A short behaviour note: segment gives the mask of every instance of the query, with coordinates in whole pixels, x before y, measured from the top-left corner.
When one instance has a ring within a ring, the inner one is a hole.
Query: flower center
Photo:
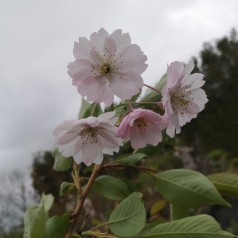
[[[104,129],[100,126],[90,127],[92,126],[86,125],[79,133],[80,137],[86,140],[85,141],[86,144],[89,143],[93,144],[100,143],[100,140],[99,135],[102,135],[104,131]]]
[[[193,99],[191,96],[191,91],[186,91],[186,86],[185,88],[183,87],[184,88],[179,88],[175,93],[171,95],[171,101],[174,106],[178,107],[182,107],[186,109],[189,104],[190,104]]]
[[[111,52],[107,49],[106,48],[107,54],[103,54],[103,56],[101,55],[96,51],[93,52],[93,57],[96,59],[97,63],[95,64],[91,64],[92,69],[91,70],[95,78],[99,79],[102,83],[109,83],[109,85],[110,85],[116,73],[117,74],[119,70],[119,66],[124,62],[119,58],[123,57],[120,55],[116,56],[116,50],[112,52]],[[119,75],[120,78],[123,76]]]
[[[181,96],[175,96],[177,95],[171,97],[172,104],[176,105],[177,106],[187,106],[189,103],[189,101],[185,98]]]
[[[147,124],[147,122],[145,118],[143,117],[139,118],[134,121],[134,126],[140,128],[138,129],[145,128],[146,128]]]
[[[110,65],[109,64],[105,64],[103,65],[102,65],[101,69],[101,73],[104,74],[106,74],[110,72]]]

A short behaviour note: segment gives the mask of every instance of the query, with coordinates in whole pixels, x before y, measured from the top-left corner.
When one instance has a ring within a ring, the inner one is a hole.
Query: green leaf
[[[192,208],[200,207],[206,205],[210,205],[217,204],[221,205],[230,206],[221,196],[213,184],[202,174],[198,172],[190,170],[184,169],[175,169],[155,174],[156,180],[156,184],[159,190],[164,197],[171,203],[177,206]]]
[[[76,188],[76,187],[74,183],[63,182],[60,187],[60,196],[62,196]]]
[[[84,118],[86,117],[84,116],[86,112],[91,105],[91,103],[90,103],[83,98],[82,97],[81,103],[81,107],[79,113],[79,119]]]
[[[102,108],[101,110],[100,104],[96,103],[90,103],[86,101],[86,100],[82,98],[81,108],[79,114],[79,119],[86,118],[90,116],[96,116],[96,117],[100,115],[102,112]]]
[[[121,121],[123,118],[128,112],[128,106],[126,105],[122,105],[118,106],[118,105],[114,108],[115,114],[118,118],[118,121]]]
[[[136,102],[136,101],[139,97],[140,96],[142,91],[140,89],[140,92],[132,97],[129,101],[132,102]]]
[[[124,158],[117,160],[113,161],[116,163],[116,162],[120,162],[120,164],[131,165],[133,165],[137,163],[143,159],[149,157],[146,154],[142,153],[136,153],[138,154],[133,154]]]
[[[155,88],[158,90],[162,90],[162,89],[166,83],[167,81],[167,74],[164,74],[161,78],[159,82],[156,84]]]
[[[227,173],[217,173],[206,176],[208,177],[208,178],[222,194],[232,196],[238,198],[238,176],[237,174]]]
[[[165,238],[233,238],[238,237],[227,232],[221,230],[220,225],[211,217],[207,215],[200,215],[196,216],[190,217],[174,221],[161,224],[151,228],[146,229],[137,237],[144,238],[158,238],[156,237]]]
[[[172,216],[172,220],[176,220],[181,219],[187,217],[191,216],[190,215],[190,209],[192,208],[186,208],[178,206],[171,204],[170,205],[170,211],[172,211],[171,218]]]
[[[42,194],[41,203],[40,201],[40,206],[43,206],[46,212],[46,213],[50,210],[53,205],[54,200],[54,196],[50,194],[44,195],[46,194]]]
[[[141,100],[143,102],[159,102],[161,98],[161,94],[153,90],[149,89],[149,93],[144,96]],[[160,91],[161,91],[167,80],[167,74],[164,74],[157,84],[153,87],[156,89]]]
[[[122,200],[128,196],[129,194],[129,190],[126,184],[121,180],[115,177],[108,175],[105,175],[97,177],[94,183],[94,187],[96,190],[98,192],[103,196],[108,199],[115,200]]]
[[[24,218],[24,238],[40,238],[45,237],[45,229],[46,223],[48,219],[48,212],[52,206],[53,205],[54,197],[50,194],[47,195],[43,194],[39,205],[35,206],[28,207]]]
[[[23,237],[26,238],[40,238],[44,237],[45,232],[44,234],[45,227],[48,217],[43,205],[39,206],[32,206],[27,208],[26,213],[24,219],[24,233]]]
[[[69,217],[68,213],[63,214],[65,215],[55,216],[52,217],[47,221],[45,231],[46,229],[46,238],[64,238],[65,234],[66,233],[70,223]]]
[[[108,224],[111,231],[116,235],[120,237],[129,237],[137,235],[143,228],[145,224],[146,214],[144,206],[142,199],[142,194],[137,192],[133,193],[121,202],[113,211],[110,216]]]
[[[36,238],[40,238],[44,237],[44,231],[46,223],[48,219],[48,212],[52,206],[53,204],[54,198],[51,194],[47,195],[43,194],[39,205],[38,206],[34,206],[28,207],[24,218],[24,238],[32,238],[32,237]]]
[[[71,157],[65,157],[57,150],[59,149],[55,149],[52,154],[53,155],[55,159],[53,167],[54,170],[60,172],[68,170],[71,168],[73,162],[73,158]]]

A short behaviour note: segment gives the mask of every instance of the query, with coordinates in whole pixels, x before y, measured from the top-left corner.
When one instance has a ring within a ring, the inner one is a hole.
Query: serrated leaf
[[[60,187],[60,196],[62,196],[76,188],[76,187],[74,183],[63,182]]]
[[[69,170],[72,167],[73,159],[72,157],[65,157],[57,150],[59,149],[55,149],[52,153],[53,157],[55,158],[53,168],[56,171],[61,172]]]
[[[158,238],[156,237],[165,238],[235,238],[236,236],[227,232],[221,230],[220,226],[215,220],[215,219],[207,215],[199,215],[197,216],[189,217],[174,221],[161,224],[151,228],[146,229],[137,237],[144,238]]]
[[[91,103],[87,102],[83,97],[82,99],[81,108],[79,114],[79,119],[86,118],[90,116],[96,116],[96,117],[100,115],[102,112],[102,108],[101,110],[100,104],[96,103]]]
[[[133,154],[124,158],[117,160],[113,161],[116,163],[119,162],[121,164],[129,165],[133,165],[137,163],[143,159],[149,157],[146,154],[142,153],[135,153],[137,154]]]
[[[136,236],[143,228],[145,224],[146,214],[144,206],[142,199],[142,194],[137,192],[133,193],[121,202],[113,211],[110,216],[108,223],[110,230],[116,235],[120,237],[127,237]]]
[[[97,178],[96,178],[94,183],[94,187],[98,193],[99,193],[104,197],[108,199],[115,200],[122,200],[128,196],[129,194],[129,190],[125,182],[115,177],[108,175],[104,175]]]
[[[217,173],[206,176],[208,177],[208,178],[222,194],[232,196],[238,198],[238,176],[237,174],[227,173]]]
[[[221,196],[213,184],[202,174],[198,172],[190,170],[184,169],[175,169],[155,174],[156,180],[156,184],[159,190],[164,197],[171,203],[178,206],[189,208],[195,208],[207,205],[212,205],[217,204],[221,205],[230,206]]]
[[[68,227],[70,223],[69,217],[67,213],[64,214],[59,216],[54,216],[52,217],[47,221],[45,231],[46,229],[46,238],[64,238],[65,234],[67,231]]]

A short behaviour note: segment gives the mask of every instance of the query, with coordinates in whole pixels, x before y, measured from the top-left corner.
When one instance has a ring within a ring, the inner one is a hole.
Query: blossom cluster
[[[79,94],[87,98],[88,101],[96,103],[105,103],[106,106],[112,106],[115,96],[128,103],[129,113],[119,120],[115,115],[115,111],[108,112],[96,117],[91,116],[84,119],[65,121],[55,129],[53,133],[56,139],[56,144],[60,152],[67,157],[73,156],[74,160],[78,163],[82,162],[87,165],[96,164],[101,164],[103,160],[103,154],[112,154],[119,151],[119,147],[129,140],[132,148],[137,149],[150,145],[157,146],[162,140],[162,133],[165,129],[168,136],[173,137],[181,131],[181,127],[196,117],[198,113],[202,111],[208,100],[204,91],[201,87],[204,84],[203,75],[199,73],[191,73],[195,66],[191,60],[187,65],[176,61],[167,66],[167,80],[161,91],[161,102],[154,102],[158,105],[161,104],[163,108],[163,115],[151,110],[144,108],[133,108],[129,101],[132,97],[140,92],[144,84],[141,74],[146,70],[147,66],[146,62],[147,58],[138,45],[132,43],[128,33],[123,33],[119,29],[110,34],[103,28],[91,34],[90,39],[84,37],[80,37],[78,42],[75,42],[73,53],[75,57],[74,61],[68,65],[68,74],[72,79],[72,83],[77,89]]]

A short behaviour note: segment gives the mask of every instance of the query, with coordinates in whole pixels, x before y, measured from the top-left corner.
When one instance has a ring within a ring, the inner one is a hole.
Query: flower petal
[[[96,143],[84,143],[82,147],[82,154],[83,162],[88,166],[92,164],[97,157],[98,155],[98,153],[102,153],[102,150],[100,146]]]
[[[128,33],[122,34],[122,30],[116,30],[110,36],[105,29],[101,28],[98,32],[94,32],[90,37],[90,41],[83,37],[79,38],[79,43],[76,42],[74,48],[74,53],[76,60],[68,65],[68,72],[73,81],[73,85],[77,87],[78,91],[82,96],[86,96],[89,101],[100,103],[103,102],[109,107],[114,101],[114,95],[117,95],[121,99],[129,99],[140,91],[143,85],[143,81],[140,75],[144,72],[147,67],[145,62],[148,58],[144,55],[139,46],[132,44]],[[119,84],[125,84],[125,86],[121,85]],[[120,88],[116,86],[120,85]]]
[[[124,67],[130,68],[130,71],[134,72],[135,74],[140,75],[145,71],[148,65],[144,63],[146,62],[147,58],[143,53],[138,45],[132,44],[131,44],[119,52],[118,53],[118,61],[122,61]]]
[[[141,135],[139,130],[138,127],[132,127],[134,128],[130,129],[130,140],[132,148],[137,149],[145,147],[146,145],[145,141],[144,141],[142,136]]]
[[[140,76],[136,76],[132,74],[130,74],[120,78],[121,77],[115,76],[114,80],[111,82],[111,86],[115,95],[124,100],[125,99],[129,99],[133,96],[140,92],[141,87],[142,89],[143,84],[143,80]]]
[[[83,37],[79,37],[79,42],[75,42],[74,45],[74,47],[73,52],[76,59],[86,59],[90,60],[91,58],[89,53],[92,46],[93,46],[92,44],[87,38]]]
[[[131,40],[129,34],[127,33],[122,34],[122,30],[120,29],[116,30],[110,35],[110,36],[115,42],[117,46],[117,51],[119,52],[124,48],[130,45],[131,44]]]
[[[90,40],[95,47],[96,48],[97,48],[100,54],[103,54],[103,50],[104,44],[105,39],[109,36],[108,32],[103,28],[101,28],[97,33],[95,32],[91,34],[90,39]]]

